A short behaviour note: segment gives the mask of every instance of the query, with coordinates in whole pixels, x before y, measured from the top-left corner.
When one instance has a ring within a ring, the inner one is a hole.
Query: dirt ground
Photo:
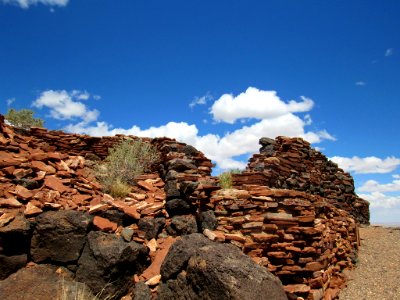
[[[400,228],[375,226],[368,226],[370,227],[360,228],[361,245],[359,253],[359,260],[356,268],[350,272],[350,279],[347,286],[339,295],[339,300],[391,300],[400,299]]]

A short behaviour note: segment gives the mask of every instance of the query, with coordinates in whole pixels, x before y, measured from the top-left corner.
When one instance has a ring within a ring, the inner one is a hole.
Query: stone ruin
[[[6,280],[26,271],[26,267],[61,266],[68,276],[89,286],[95,294],[105,289],[109,295],[131,297],[126,299],[200,299],[219,295],[220,299],[242,299],[251,297],[247,292],[257,293],[259,299],[280,299],[279,285],[266,274],[267,270],[279,278],[288,299],[335,299],[346,281],[346,272],[356,264],[359,244],[358,225],[369,223],[368,202],[359,198],[354,192],[353,178],[302,139],[281,137],[274,139],[262,138],[260,154],[253,155],[244,173],[233,175],[234,189],[220,189],[217,177],[211,176],[212,162],[192,146],[167,138],[144,139],[159,149],[160,161],[153,166],[151,173],[138,176],[130,194],[124,199],[115,199],[103,193],[91,170],[92,166],[107,156],[108,149],[128,137],[121,135],[100,138],[35,128],[26,131],[7,126],[0,114],[0,281],[0,294],[11,290]],[[225,285],[231,279],[214,277],[212,270],[205,271],[203,261],[224,271],[218,273],[229,273],[224,266],[215,262],[202,249],[214,249],[210,253],[226,252],[226,257],[241,263],[240,267],[231,262],[232,268],[241,269],[234,274],[240,288]],[[247,277],[258,278],[265,290],[259,290],[247,281]],[[231,251],[240,251],[251,258],[252,268],[246,259]],[[219,283],[220,288],[210,285],[210,278]],[[179,241],[184,241],[187,248],[183,249]]]

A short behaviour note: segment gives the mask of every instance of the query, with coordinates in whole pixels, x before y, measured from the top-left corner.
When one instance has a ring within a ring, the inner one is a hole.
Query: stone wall
[[[216,239],[234,244],[260,264],[266,267],[281,279],[291,300],[301,296],[305,299],[330,299],[335,297],[345,282],[344,270],[352,268],[355,262],[359,243],[358,236],[358,228],[354,219],[345,211],[337,208],[322,197],[294,190],[272,189],[256,185],[244,185],[242,190],[234,189],[220,190],[213,193],[207,206],[215,211],[218,222],[218,228],[209,234],[214,234]]]
[[[369,203],[356,195],[354,191],[354,181],[350,174],[345,172],[341,169],[333,162],[329,160],[320,152],[310,147],[309,143],[300,138],[278,137],[274,140],[267,138],[260,138],[261,149],[259,154],[255,154],[250,160],[246,169],[242,174],[234,175],[234,182],[235,186],[240,186],[243,184],[257,184],[274,188],[281,188],[302,191],[323,197],[328,201],[336,206],[349,212],[360,224],[369,224]]]
[[[138,177],[131,193],[123,199],[114,199],[103,192],[90,171],[90,167],[108,154],[108,149],[126,138],[138,139],[134,137],[117,136],[100,138],[35,128],[29,131],[17,130],[5,124],[0,117],[0,258],[19,268],[27,262],[29,251],[11,253],[4,250],[1,230],[22,215],[27,218],[33,218],[47,211],[70,210],[88,211],[93,219],[91,226],[98,230],[119,235],[127,242],[135,241],[150,248],[151,266],[136,280],[151,280],[160,274],[159,263],[165,253],[157,247],[166,239],[202,231],[210,239],[233,244],[280,278],[284,285],[289,298],[324,299],[334,298],[344,282],[346,270],[352,267],[356,259],[359,242],[357,222],[367,223],[369,219],[368,203],[355,195],[352,178],[301,139],[278,138],[274,141],[266,138],[261,139],[262,148],[259,154],[254,155],[244,173],[234,176],[235,190],[221,190],[217,185],[217,178],[211,176],[212,162],[192,146],[167,138],[144,139],[157,147],[161,158],[152,168],[152,172]]]

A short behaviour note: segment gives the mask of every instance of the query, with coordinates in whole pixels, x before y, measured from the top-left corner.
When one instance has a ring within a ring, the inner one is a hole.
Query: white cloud
[[[14,103],[16,99],[14,98],[10,98],[6,100],[7,106],[10,106]]]
[[[394,51],[394,49],[392,48],[388,48],[385,52],[385,56],[387,57],[393,55]]]
[[[388,157],[384,159],[379,158],[374,156],[362,158],[355,156],[351,158],[335,156],[330,159],[336,163],[347,172],[353,172],[361,174],[361,173],[365,174],[370,173],[389,173],[395,170],[400,164],[400,159],[395,157]]]
[[[146,137],[158,137],[167,136],[189,144],[204,152],[207,157],[215,161],[221,169],[244,168],[246,163],[234,158],[245,154],[249,155],[258,152],[259,146],[258,142],[261,137],[275,137],[281,135],[297,137],[302,137],[313,143],[318,143],[325,139],[334,139],[326,131],[314,132],[306,132],[304,129],[306,122],[299,117],[292,114],[285,114],[280,116],[268,119],[264,119],[249,126],[244,126],[222,136],[215,134],[200,135],[196,125],[183,122],[169,122],[168,124],[157,127],[151,127],[147,129],[142,129],[138,126],[134,126],[128,129],[118,128],[114,128],[106,122],[99,122],[94,126],[88,126],[83,123],[67,126],[66,130],[78,133],[85,133],[96,136],[114,135],[118,133]]]
[[[60,7],[65,6],[68,4],[69,0],[2,0],[3,3],[7,4],[11,4],[21,6],[19,7],[26,9],[30,7],[28,6],[40,4],[51,6],[58,6]]]
[[[383,193],[388,192],[400,192],[400,179],[399,175],[393,175],[393,180],[391,183],[381,184],[374,180],[369,180],[364,183],[359,189],[358,187],[358,191],[363,192],[379,192]]]
[[[198,105],[204,105],[209,101],[213,99],[213,98],[208,92],[207,94],[201,97],[196,97],[189,103],[189,107],[192,108],[193,108]]]
[[[355,85],[360,86],[364,86],[367,84],[363,81],[357,81],[356,83],[355,81]]]
[[[384,194],[380,192],[371,192],[373,193],[365,194],[359,194],[360,197],[370,202],[370,205],[371,209],[378,208],[386,208],[386,209],[398,207],[400,206],[400,196],[389,196]]]
[[[210,112],[213,116],[214,120],[218,122],[225,122],[231,124],[235,123],[239,119],[247,118],[264,119],[269,119],[297,112],[306,112],[311,110],[314,104],[312,100],[303,96],[301,97],[302,101],[298,102],[292,100],[287,103],[280,99],[275,91],[264,91],[250,86],[246,91],[236,96],[229,94],[225,94],[215,101],[210,110]]]
[[[90,95],[88,92],[82,92],[75,90],[69,93],[64,90],[48,90],[41,93],[39,98],[34,101],[32,105],[40,109],[46,107],[50,110],[50,114],[52,118],[63,120],[80,119],[86,124],[97,120],[99,114],[99,110],[89,110],[86,105],[79,101],[89,99]]]

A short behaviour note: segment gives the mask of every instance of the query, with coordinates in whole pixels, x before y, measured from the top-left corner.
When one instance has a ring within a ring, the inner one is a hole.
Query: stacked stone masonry
[[[119,235],[127,242],[136,242],[148,247],[150,259],[148,269],[136,275],[134,281],[159,281],[160,265],[169,247],[178,236],[202,231],[209,239],[234,245],[281,279],[289,299],[334,299],[345,281],[345,270],[352,268],[356,259],[359,242],[357,222],[368,223],[369,214],[367,202],[355,196],[352,177],[340,169],[302,140],[279,137],[275,141],[263,138],[261,153],[253,156],[245,172],[234,176],[235,190],[221,190],[217,184],[217,178],[211,176],[212,162],[192,146],[167,138],[143,139],[159,149],[160,159],[152,168],[152,172],[138,177],[131,193],[123,199],[115,199],[104,193],[89,169],[107,156],[109,148],[117,144],[123,139],[136,137],[120,135],[100,138],[35,128],[27,132],[6,125],[0,114],[0,229],[21,218],[34,218],[47,211],[74,210],[85,212],[92,216],[92,225],[96,230]],[[29,249],[14,253],[4,252],[0,230],[0,259],[17,262],[13,264],[19,268],[29,261]],[[155,284],[152,291],[158,290]]]
[[[357,196],[354,192],[354,181],[350,174],[345,172],[341,169],[333,162],[329,160],[320,152],[310,147],[309,143],[300,138],[277,137],[275,140],[267,138],[260,138],[261,149],[259,154],[255,154],[250,160],[246,169],[242,174],[234,175],[234,183],[237,187],[243,184],[257,184],[274,188],[279,188],[303,191],[312,194],[321,196],[334,205],[349,212],[360,224],[369,224],[369,203]]]

